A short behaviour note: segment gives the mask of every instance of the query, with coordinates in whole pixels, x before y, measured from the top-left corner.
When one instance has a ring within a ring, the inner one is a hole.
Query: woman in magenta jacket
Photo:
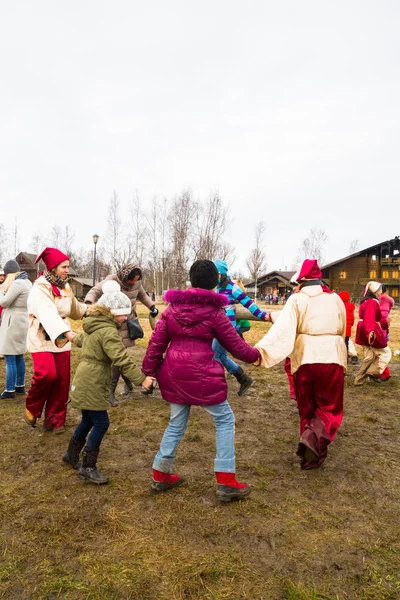
[[[151,338],[142,366],[143,374],[157,377],[163,399],[170,402],[170,421],[153,464],[153,491],[161,491],[175,487],[184,481],[180,475],[171,473],[178,445],[187,427],[191,405],[201,405],[213,418],[216,428],[216,457],[214,463],[217,482],[217,496],[222,502],[242,498],[250,494],[249,485],[237,482],[235,475],[234,427],[235,419],[227,398],[227,386],[223,366],[214,357],[212,342],[215,337],[234,357],[249,363],[256,363],[260,358],[259,352],[242,340],[231,324],[223,308],[227,304],[227,300],[213,291],[218,281],[218,272],[213,262],[205,259],[194,262],[190,270],[190,280],[193,288],[183,291],[169,290],[164,297],[169,305],[163,313]]]
[[[388,327],[387,319],[382,318],[381,312],[379,304],[379,298],[382,292],[382,287],[380,283],[371,281],[366,286],[359,310],[359,321],[357,326],[356,343],[362,346],[364,357],[359,371],[355,378],[355,385],[361,385],[370,378],[385,381],[390,378],[390,372],[387,366],[391,358],[391,352],[387,344],[385,331]]]

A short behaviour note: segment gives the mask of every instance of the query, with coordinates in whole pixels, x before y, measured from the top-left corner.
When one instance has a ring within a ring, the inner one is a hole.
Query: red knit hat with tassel
[[[69,259],[69,257],[65,254],[56,248],[46,247],[38,257],[36,258],[35,263],[37,263],[42,259],[45,264],[47,270],[51,270],[59,264]]]

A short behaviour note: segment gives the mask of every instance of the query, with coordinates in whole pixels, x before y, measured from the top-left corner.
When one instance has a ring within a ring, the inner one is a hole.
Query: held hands
[[[268,322],[272,322],[271,313],[269,312],[270,313],[265,313],[263,320]]]
[[[156,318],[159,313],[159,312],[155,305],[153,305],[150,309],[150,313],[151,317]]]
[[[155,382],[155,378],[153,377],[147,376],[141,384],[144,389],[148,390],[153,387],[153,383]]]
[[[76,334],[72,331],[68,331],[64,333],[64,336],[71,342],[75,336]]]

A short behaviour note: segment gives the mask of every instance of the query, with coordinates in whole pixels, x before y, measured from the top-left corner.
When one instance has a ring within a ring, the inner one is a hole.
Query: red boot
[[[236,499],[241,499],[247,496],[251,493],[251,487],[244,483],[239,483],[236,479],[235,473],[216,472],[217,488],[217,496],[220,501],[227,502]]]
[[[172,474],[166,473],[153,469],[153,480],[152,484],[151,489],[156,492],[163,491],[179,486],[184,481],[182,477],[178,474]]]
[[[388,367],[386,367],[382,373],[379,378],[382,381],[386,381],[390,379],[391,375],[390,371]]]

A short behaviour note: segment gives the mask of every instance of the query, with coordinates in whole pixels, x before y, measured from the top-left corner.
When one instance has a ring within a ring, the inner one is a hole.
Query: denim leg
[[[24,386],[25,380],[25,369],[26,371],[24,356],[23,354],[16,356],[16,385],[19,387]]]
[[[87,436],[93,426],[92,420],[90,416],[91,411],[87,410],[82,410],[82,416],[81,421],[76,428],[73,434],[73,439],[80,441],[86,441]]]
[[[235,464],[235,451],[234,447],[235,429],[235,418],[232,410],[227,400],[220,404],[202,407],[212,416],[216,429],[216,457],[214,463],[214,472],[236,473]]]
[[[214,358],[220,362],[230,374],[234,374],[238,371],[240,367],[233,360],[228,357],[226,349],[222,347],[218,340],[214,338],[212,345],[212,349],[214,353]]]
[[[15,390],[16,378],[17,374],[16,367],[16,355],[4,355],[6,366],[6,385],[5,390],[9,392],[14,392]]]
[[[109,427],[109,419],[107,411],[103,410],[104,411],[89,411],[93,426],[91,431],[85,448],[88,450],[98,450],[103,438],[107,431]]]
[[[186,430],[190,413],[191,405],[170,403],[170,420],[167,428],[164,433],[160,446],[160,448],[154,459],[153,465],[153,469],[166,473],[172,473],[173,465],[175,458],[178,445]]]

